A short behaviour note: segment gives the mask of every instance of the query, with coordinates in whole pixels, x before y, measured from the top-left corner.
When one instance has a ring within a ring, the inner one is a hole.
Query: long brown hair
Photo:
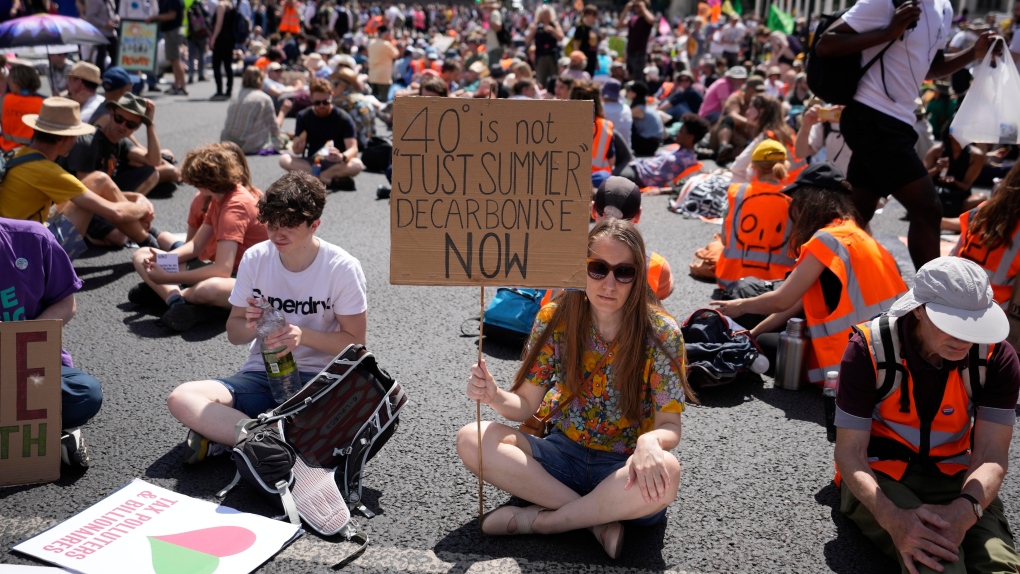
[[[1020,163],[1016,163],[1002,181],[999,188],[986,203],[979,208],[970,223],[968,235],[980,238],[980,244],[986,249],[994,249],[1002,245],[1012,247],[1012,234],[1020,218]]]
[[[802,246],[818,231],[824,228],[836,220],[851,220],[860,226],[860,218],[849,194],[834,191],[815,187],[801,186],[794,192],[789,209],[789,214],[792,224],[790,239],[792,252],[799,254]]]
[[[604,218],[590,230],[588,240],[589,256],[593,245],[603,238],[609,238],[625,245],[630,249],[637,273],[622,311],[623,320],[616,338],[615,358],[612,370],[612,383],[620,391],[620,413],[630,420],[637,420],[641,414],[642,401],[648,399],[644,373],[648,344],[652,343],[666,356],[680,379],[687,399],[697,403],[696,396],[689,386],[681,357],[676,357],[660,343],[652,318],[656,314],[669,315],[647,285],[646,251],[642,237],[631,222],[614,218]],[[556,329],[562,328],[564,332],[563,353],[561,359],[565,372],[564,380],[560,383],[571,397],[577,396],[583,379],[583,354],[586,349],[593,324],[591,306],[584,291],[564,291],[555,300],[557,305],[552,317],[536,341],[525,349],[522,362],[515,376],[511,392],[523,385],[536,362],[539,354]]]
[[[778,141],[788,148],[793,148],[795,141],[795,137],[788,125],[786,124],[781,102],[774,97],[761,94],[752,99],[751,105],[759,111],[754,137],[762,133],[773,132],[767,136]]]

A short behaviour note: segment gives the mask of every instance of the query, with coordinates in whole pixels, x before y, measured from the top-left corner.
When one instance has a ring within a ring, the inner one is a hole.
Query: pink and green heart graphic
[[[256,540],[255,534],[247,529],[235,526],[220,526],[209,528],[160,536],[148,536],[152,554],[153,567],[156,574],[212,574],[218,567],[220,558],[238,554],[250,548]]]

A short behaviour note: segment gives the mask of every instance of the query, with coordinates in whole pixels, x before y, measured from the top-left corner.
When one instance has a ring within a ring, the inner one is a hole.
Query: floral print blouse
[[[552,418],[554,426],[570,438],[588,448],[630,455],[634,452],[639,435],[653,429],[655,412],[680,413],[684,410],[685,396],[681,378],[667,357],[649,340],[644,371],[645,386],[640,420],[632,421],[623,416],[619,409],[620,393],[613,383],[612,356],[603,371],[594,375],[589,385],[583,386],[571,403]],[[561,361],[565,332],[562,326],[554,330],[550,338],[539,353],[526,378],[528,383],[549,389],[536,416],[544,417],[556,407],[563,393],[560,385],[566,370]],[[674,355],[679,366],[686,370],[686,360],[683,340],[678,324],[667,314],[659,312],[653,316],[653,336]],[[583,374],[585,380],[611,346],[597,335],[595,328],[591,327],[587,348],[583,354]],[[556,304],[552,303],[540,309],[529,342],[529,346],[536,343],[555,311]]]

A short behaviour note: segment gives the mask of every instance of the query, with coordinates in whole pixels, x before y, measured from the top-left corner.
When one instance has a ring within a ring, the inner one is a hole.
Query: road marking
[[[563,562],[535,561],[517,558],[443,552],[437,555],[434,551],[376,545],[370,542],[366,552],[351,564],[352,568],[372,569],[389,572],[405,572],[419,574],[446,574],[452,572],[478,574],[512,574],[527,571],[555,572],[560,571],[577,571],[580,565]],[[295,562],[302,562],[319,567],[323,565],[331,566],[357,547],[353,543],[324,541],[313,534],[307,533],[271,560],[286,565]],[[45,519],[38,517],[7,517],[0,514],[0,537],[14,540],[12,546],[58,524],[60,520]],[[600,566],[598,570],[603,574],[699,574],[684,570],[655,570],[610,566]]]

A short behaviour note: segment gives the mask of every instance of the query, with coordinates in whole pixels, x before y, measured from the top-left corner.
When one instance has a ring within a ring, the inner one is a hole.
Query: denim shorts
[[[233,398],[233,408],[250,417],[255,417],[279,405],[273,398],[265,371],[242,371],[230,377],[214,379],[224,385],[230,392]],[[319,373],[317,372],[299,372],[302,384],[306,384]]]
[[[630,455],[591,449],[577,443],[558,430],[544,438],[524,434],[531,447],[533,457],[552,476],[582,496],[586,495],[613,473],[624,467]],[[639,519],[625,521],[625,524],[639,526],[653,525],[662,521],[666,513],[666,508],[656,513]]]

